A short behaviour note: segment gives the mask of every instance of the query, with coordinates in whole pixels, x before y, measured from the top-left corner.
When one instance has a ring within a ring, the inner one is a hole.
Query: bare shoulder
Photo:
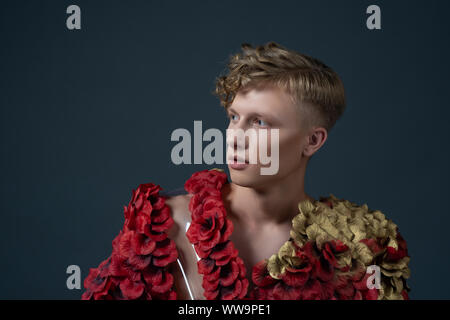
[[[166,198],[166,204],[172,209],[173,213],[178,212],[182,210],[188,209],[189,203],[192,196],[192,194],[184,194],[180,195],[172,196]]]
[[[170,209],[174,223],[173,227],[169,231],[169,236],[176,237],[180,235],[180,231],[184,235],[186,224],[191,221],[190,217],[189,204],[192,194],[182,194],[184,195],[171,196],[166,198],[166,203]]]

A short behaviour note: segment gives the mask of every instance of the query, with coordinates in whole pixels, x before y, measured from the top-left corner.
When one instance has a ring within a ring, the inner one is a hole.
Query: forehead
[[[233,111],[244,114],[247,113],[255,113],[268,115],[283,119],[291,119],[299,116],[299,106],[295,104],[290,94],[281,88],[274,86],[266,86],[264,87],[255,87],[239,90],[229,108]]]

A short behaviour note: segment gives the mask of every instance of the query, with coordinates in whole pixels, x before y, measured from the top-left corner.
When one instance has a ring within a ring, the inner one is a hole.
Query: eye
[[[238,116],[234,114],[229,114],[229,119],[232,121],[236,121],[238,118]]]
[[[265,121],[261,119],[255,119],[255,123],[259,126],[265,127],[268,126],[268,123]]]

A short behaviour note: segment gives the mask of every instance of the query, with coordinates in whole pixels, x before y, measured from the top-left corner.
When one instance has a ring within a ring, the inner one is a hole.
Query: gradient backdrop
[[[334,68],[343,79],[348,99],[347,110],[309,166],[305,188],[314,197],[330,194],[380,210],[396,223],[407,242],[411,259],[410,298],[415,299],[449,299],[449,197],[449,54],[448,1],[222,1],[74,1],[1,1],[0,8],[1,204],[1,228],[0,299],[79,299],[84,290],[68,290],[66,286],[66,266],[74,264],[81,266],[83,280],[111,251],[111,242],[123,225],[123,205],[128,205],[132,190],[141,183],[154,182],[169,190],[180,187],[193,172],[202,169],[226,166],[188,165],[175,166],[170,159],[170,152],[175,143],[170,141],[170,133],[177,128],[185,128],[193,132],[193,120],[203,120],[203,128],[226,128],[227,123],[224,111],[212,93],[215,78],[225,69],[228,56],[238,51],[241,43],[262,44],[272,41],[317,58]],[[381,7],[382,31],[366,29],[366,7],[375,3]],[[66,28],[66,9],[71,3],[81,7],[82,30],[71,31]]]

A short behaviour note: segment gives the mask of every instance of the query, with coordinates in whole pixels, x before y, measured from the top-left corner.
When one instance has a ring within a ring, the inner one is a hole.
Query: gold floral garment
[[[359,284],[362,288],[367,287],[367,276],[362,276],[370,265],[378,266],[381,274],[381,287],[372,298],[381,299],[408,299],[407,293],[410,289],[406,282],[410,275],[408,264],[410,260],[404,239],[400,235],[396,224],[386,218],[384,214],[378,210],[371,211],[366,204],[360,206],[347,200],[339,200],[332,193],[329,197],[313,202],[306,200],[299,204],[299,213],[292,221],[291,238],[280,249],[278,253],[270,257],[267,267],[271,277],[279,279],[287,272],[301,268],[308,262],[301,258],[309,255],[299,255],[297,248],[303,248],[309,243],[313,243],[317,252],[324,250],[325,245],[331,241],[338,241],[348,248],[333,255],[336,259],[335,277],[345,279],[363,279]]]

